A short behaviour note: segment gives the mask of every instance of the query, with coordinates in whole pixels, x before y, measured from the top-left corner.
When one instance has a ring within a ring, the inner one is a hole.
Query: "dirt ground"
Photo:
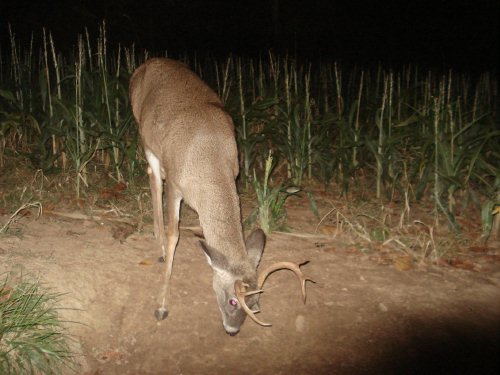
[[[418,374],[500,374],[500,266],[498,249],[487,247],[488,261],[477,267],[457,267],[426,264],[403,267],[393,259],[389,261],[376,251],[361,251],[347,232],[335,237],[327,234],[301,237],[297,234],[313,233],[318,221],[304,203],[288,206],[290,234],[273,234],[268,239],[261,266],[284,260],[299,262],[310,260],[301,269],[317,282],[307,284],[307,304],[302,304],[298,282],[290,271],[274,273],[268,280],[261,298],[261,319],[273,323],[272,327],[260,327],[248,319],[237,336],[231,338],[223,329],[211,282],[212,274],[192,230],[182,230],[174,264],[170,313],[166,320],[158,323],[153,316],[162,265],[156,262],[158,253],[152,234],[152,224],[146,224],[139,233],[106,217],[106,213],[58,212],[47,209],[39,219],[33,214],[18,218],[9,234],[0,235],[0,272],[27,273],[40,277],[47,286],[65,294],[60,304],[73,310],[62,310],[63,318],[84,324],[69,324],[69,331],[76,339],[81,352],[79,374]],[[197,226],[196,214],[183,208],[182,226]],[[10,216],[5,210],[0,217],[0,227]],[[321,212],[329,209],[319,206]]]

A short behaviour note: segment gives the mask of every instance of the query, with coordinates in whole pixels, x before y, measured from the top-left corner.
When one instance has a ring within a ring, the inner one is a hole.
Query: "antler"
[[[246,305],[245,297],[264,292],[261,289],[247,292],[246,289],[250,286],[241,280],[236,280],[234,286],[236,297],[242,307],[249,317],[257,323],[263,326],[271,326],[271,324],[260,321],[254,314],[260,311],[253,311]]]
[[[306,277],[301,271],[300,266],[308,262],[305,262],[298,264],[290,262],[279,262],[270,266],[266,269],[259,273],[258,278],[258,282],[257,284],[259,289],[261,289],[265,281],[270,274],[278,270],[283,269],[288,269],[294,272],[298,278],[301,285],[301,289],[304,303],[306,302],[306,291],[305,287],[306,281],[310,281],[314,283],[316,282],[310,278]]]
[[[270,274],[281,269],[288,269],[294,272],[301,284],[301,288],[304,304],[306,301],[306,291],[305,287],[306,281],[316,282],[313,280],[305,276],[299,267],[307,262],[299,264],[288,262],[279,262],[270,266],[263,271],[259,273],[257,284],[259,289],[252,291],[245,291],[250,286],[241,280],[236,280],[234,286],[236,296],[241,306],[250,318],[262,326],[271,326],[271,324],[260,321],[254,314],[260,311],[252,311],[247,305],[245,301],[245,297],[263,292],[262,287],[265,281]]]

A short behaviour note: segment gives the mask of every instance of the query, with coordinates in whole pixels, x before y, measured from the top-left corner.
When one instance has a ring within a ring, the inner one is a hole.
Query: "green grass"
[[[259,226],[266,234],[270,234],[273,230],[282,230],[286,229],[286,216],[285,203],[288,197],[301,190],[295,187],[286,188],[280,184],[271,185],[270,177],[274,167],[272,154],[270,151],[266,163],[262,180],[258,179],[254,169],[253,183],[253,187],[256,195],[257,205],[247,220],[247,224],[252,224],[256,221]]]
[[[65,322],[60,319],[58,310],[56,306],[61,295],[52,293],[44,289],[38,281],[22,281],[12,285],[5,276],[0,287],[0,374],[59,374],[64,369],[74,369],[75,363],[74,359],[75,354],[71,352],[69,345],[69,338],[63,326]]]

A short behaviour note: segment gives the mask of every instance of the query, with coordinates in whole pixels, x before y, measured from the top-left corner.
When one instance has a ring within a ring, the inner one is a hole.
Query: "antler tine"
[[[301,272],[300,266],[306,263],[306,262],[299,264],[294,263],[290,262],[279,262],[270,266],[258,274],[258,282],[257,284],[259,289],[261,289],[265,281],[270,274],[278,270],[283,269],[288,269],[294,272],[298,279],[301,284],[301,288],[304,304],[306,301],[306,289],[305,287],[306,281],[310,281],[314,283],[316,282],[312,279],[307,277]]]
[[[263,290],[255,290],[246,292],[246,288],[250,286],[241,280],[236,280],[234,286],[236,297],[238,301],[243,309],[252,320],[258,324],[264,326],[271,326],[271,323],[265,323],[259,320],[255,315],[256,312],[252,311],[247,305],[245,300],[245,296],[257,294],[263,292]]]

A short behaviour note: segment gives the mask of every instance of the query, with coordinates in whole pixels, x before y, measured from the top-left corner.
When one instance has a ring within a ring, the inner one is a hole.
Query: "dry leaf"
[[[346,252],[349,253],[359,253],[359,251],[357,247],[355,246],[348,246],[350,247],[346,248]]]
[[[124,191],[127,187],[128,186],[124,183],[120,183],[116,184],[113,188],[114,191],[116,192],[120,192]]]
[[[122,243],[132,234],[135,232],[135,227],[131,225],[125,224],[121,224],[112,228],[112,234],[113,238],[118,240]]]
[[[484,253],[488,251],[489,250],[488,246],[471,246],[470,248],[469,246],[469,251],[475,252],[479,252]]]
[[[122,192],[126,189],[127,185],[123,183],[118,183],[112,188],[107,188],[101,189],[100,193],[100,197],[103,199],[107,200],[112,199],[117,199],[121,197],[122,196]]]
[[[468,270],[473,270],[475,269],[475,265],[471,261],[465,260],[463,260],[459,258],[449,259],[449,265],[456,268]]]
[[[322,234],[329,235],[333,235],[340,234],[342,231],[340,227],[331,225],[323,225],[317,230]]]
[[[2,295],[0,295],[0,302],[3,302],[8,300],[11,296],[13,292],[13,290],[11,287],[7,286],[5,286],[2,291]]]
[[[140,260],[139,265],[150,266],[154,263],[152,261],[148,259],[145,259],[141,261]]]
[[[395,268],[400,271],[405,271],[409,270],[413,268],[413,263],[411,258],[409,257],[400,257],[395,259],[394,258],[393,263]]]

